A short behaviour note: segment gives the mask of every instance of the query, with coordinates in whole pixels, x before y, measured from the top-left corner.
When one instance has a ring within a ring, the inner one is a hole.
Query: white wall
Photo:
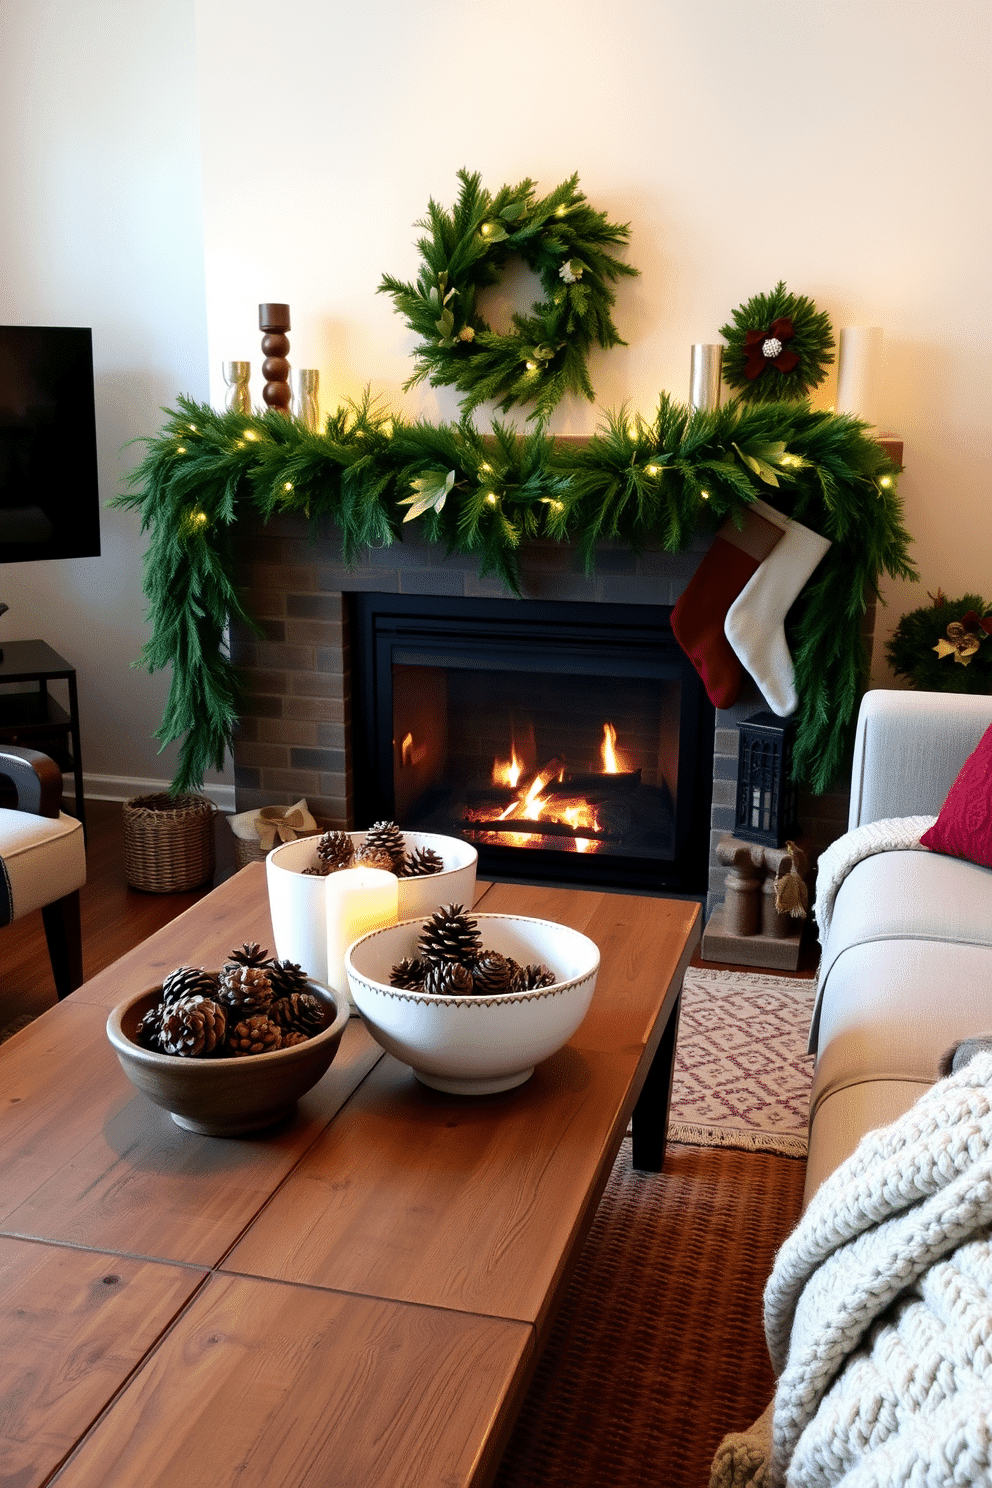
[[[905,438],[907,469],[902,488],[922,584],[887,587],[883,631],[930,590],[989,592],[989,410],[987,277],[990,17],[986,0],[645,0],[506,0],[497,8],[452,3],[234,0],[0,0],[0,322],[92,325],[94,333],[102,497],[113,498],[138,455],[125,442],[154,431],[179,392],[220,400],[220,361],[239,357],[260,363],[257,303],[284,299],[293,306],[292,362],[320,368],[326,405],[370,385],[395,405],[445,418],[458,411],[454,396],[423,387],[404,398],[412,338],[376,287],[383,272],[416,273],[415,225],[430,197],[453,201],[458,166],[479,170],[491,188],[529,176],[548,189],[576,170],[592,204],[633,227],[630,257],[642,276],[620,285],[616,319],[630,345],[592,360],[599,405],[653,411],[660,389],[686,397],[690,343],[714,339],[735,305],[782,279],[829,312],[835,324],[879,323],[887,330],[882,422]],[[173,750],[159,757],[154,739],[168,679],[130,668],[147,634],[139,568],[143,545],[133,513],[104,511],[102,558],[0,569],[0,641],[41,635],[79,667],[85,766],[94,791],[120,794],[171,777]],[[580,433],[595,427],[596,409],[576,402],[559,410],[554,427]]]
[[[642,277],[620,284],[616,320],[630,346],[595,356],[591,369],[600,407],[653,411],[662,388],[686,398],[691,343],[714,340],[736,305],[782,280],[829,312],[834,325],[881,324],[886,334],[881,423],[905,439],[904,499],[921,585],[886,585],[882,635],[930,590],[989,592],[989,411],[987,282],[990,11],[983,0],[772,0],[613,0],[506,0],[496,9],[444,0],[425,6],[390,0],[360,6],[316,0],[284,0],[277,17],[266,0],[197,0],[208,330],[212,395],[221,400],[220,363],[229,357],[253,361],[253,397],[260,402],[258,302],[287,300],[292,308],[291,362],[320,369],[325,409],[369,385],[394,405],[439,418],[457,414],[456,396],[424,385],[403,396],[413,338],[376,287],[382,274],[416,275],[415,224],[431,196],[450,205],[460,165],[478,171],[491,189],[530,175],[546,190],[576,170],[591,204],[633,227],[629,255]],[[596,425],[597,410],[575,400],[555,413],[555,430],[586,433]],[[817,397],[830,406],[833,376]],[[892,683],[879,658],[877,680]]]
[[[192,0],[13,0],[2,7],[3,41],[0,56],[0,319],[3,323],[86,325],[93,329],[101,501],[117,496],[140,454],[126,442],[155,431],[179,390],[206,397],[206,338]],[[160,756],[153,736],[161,720],[168,676],[131,669],[146,638],[137,516],[129,512],[104,510],[101,515],[102,554],[99,558],[2,565],[0,595],[11,607],[0,623],[0,641],[40,636],[78,667],[83,765],[90,794],[120,796],[156,787],[173,776],[174,748]]]

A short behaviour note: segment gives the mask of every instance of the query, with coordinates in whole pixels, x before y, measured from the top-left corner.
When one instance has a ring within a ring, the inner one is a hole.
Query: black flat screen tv
[[[0,563],[95,556],[100,554],[100,532],[94,387],[91,330],[87,328],[0,326]]]

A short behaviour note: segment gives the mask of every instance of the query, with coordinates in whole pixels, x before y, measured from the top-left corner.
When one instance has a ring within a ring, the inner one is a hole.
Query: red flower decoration
[[[801,360],[795,352],[785,349],[785,343],[791,340],[795,333],[791,318],[781,317],[772,322],[769,330],[753,330],[746,332],[744,344],[746,358],[744,371],[747,378],[754,381],[770,364],[783,373],[792,372]]]

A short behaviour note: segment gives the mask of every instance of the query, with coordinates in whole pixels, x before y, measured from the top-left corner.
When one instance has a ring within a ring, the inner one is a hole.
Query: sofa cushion
[[[992,1032],[992,946],[907,937],[850,945],[837,956],[820,996],[819,1050],[811,1094],[808,1193],[852,1149],[862,1132],[890,1121],[938,1078],[940,1059],[953,1044],[968,1036]]]
[[[960,859],[922,851],[880,852],[860,862],[849,872],[837,892],[821,957],[817,1009],[814,1013],[814,1048],[819,1008],[836,958],[851,946],[874,942],[891,942],[904,938],[992,946],[992,870]],[[937,996],[939,983],[932,990]]]
[[[65,814],[55,819],[8,808],[0,808],[0,924],[5,924],[23,915],[52,903],[79,888],[86,882],[86,866],[83,828],[79,821]]]
[[[921,843],[933,851],[966,859],[974,863],[992,867],[992,726],[985,733],[978,746],[966,760],[949,792],[935,825],[921,836]]]

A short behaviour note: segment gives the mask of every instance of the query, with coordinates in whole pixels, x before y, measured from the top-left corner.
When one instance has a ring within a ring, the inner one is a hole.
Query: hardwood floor
[[[181,894],[150,894],[128,887],[124,873],[121,803],[88,799],[86,805],[87,827],[87,882],[81,893],[81,907],[84,971],[87,978],[93,976],[209,892],[211,886]],[[0,931],[0,1032],[25,1014],[39,1014],[57,999],[39,910]],[[219,882],[237,869],[233,839],[225,818],[216,818],[217,868],[214,882]],[[818,953],[814,935],[807,935],[796,976],[813,976]],[[692,964],[713,967],[723,964],[701,960],[696,955]],[[728,965],[729,970],[746,970],[750,968]]]
[[[124,873],[121,803],[87,799],[86,806],[87,833],[87,882],[81,892],[81,912],[84,973],[87,978],[96,974],[209,892],[210,884],[198,890],[177,894],[150,894],[128,887]],[[0,1031],[25,1014],[37,1014],[55,1002],[56,996],[40,910],[0,930]],[[217,883],[236,869],[232,835],[225,819],[219,815],[215,824],[217,840]]]

